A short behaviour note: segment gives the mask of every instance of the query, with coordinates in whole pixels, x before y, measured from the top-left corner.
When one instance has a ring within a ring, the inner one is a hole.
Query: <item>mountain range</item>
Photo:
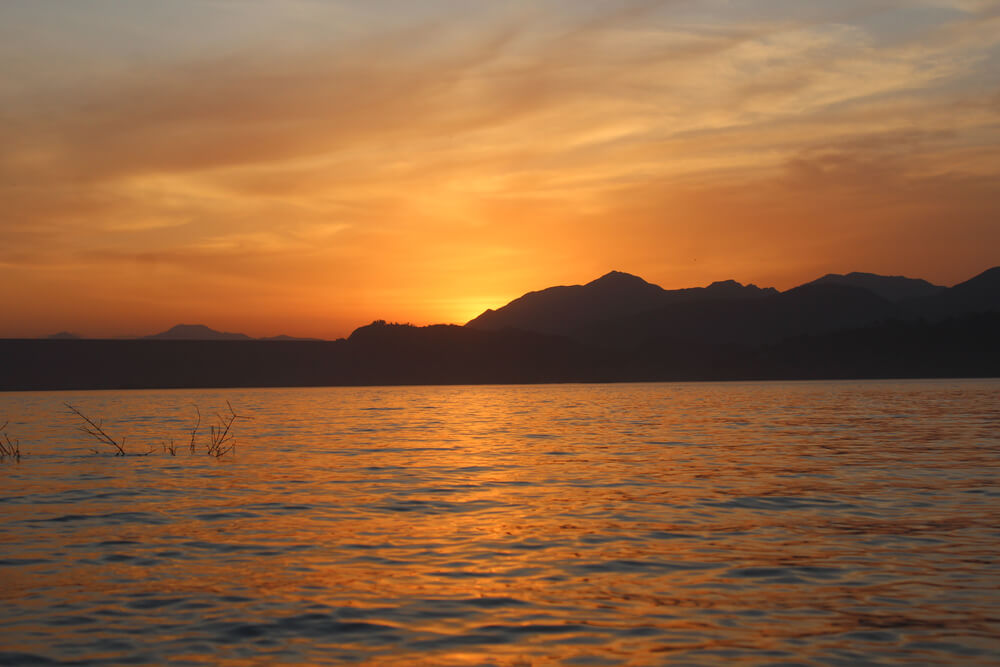
[[[0,389],[9,390],[571,382],[968,377],[1000,377],[1000,270],[998,266],[950,288],[916,279],[860,273],[832,274],[785,291],[725,281],[700,288],[665,290],[636,276],[614,271],[584,285],[552,287],[527,294],[495,310],[488,310],[465,325],[414,326],[377,321],[355,330],[348,338],[331,341],[250,338],[246,335],[215,331],[202,325],[182,325],[143,339],[87,340],[65,334],[53,339],[0,340]]]
[[[510,329],[568,337],[590,344],[617,345],[664,337],[716,342],[766,343],[801,334],[828,332],[888,320],[938,319],[1000,308],[1000,266],[949,289],[921,279],[865,273],[830,274],[786,291],[728,280],[714,282],[706,287],[666,290],[632,274],[614,270],[584,285],[558,286],[530,292],[495,310],[489,309],[464,325],[472,329],[498,331]],[[281,335],[256,339],[243,333],[221,332],[200,324],[179,324],[165,331],[141,338],[152,340],[232,340],[301,341],[317,339]],[[77,338],[64,332],[48,338]]]
[[[744,286],[733,280],[712,283],[707,287],[699,287],[669,291],[628,273],[613,271],[585,285],[551,287],[524,295],[496,310],[489,309],[465,325],[477,329],[496,330],[508,328],[562,335],[572,335],[595,322],[686,303],[725,300],[735,301],[755,299],[779,293],[773,288],[761,289],[752,284]]]
[[[229,341],[248,341],[252,340],[269,341],[303,341],[320,340],[312,338],[301,338],[284,335],[280,335],[269,337],[254,338],[242,333],[221,332],[200,324],[178,324],[165,331],[150,335],[140,337],[141,340],[176,340]],[[61,332],[45,337],[49,339],[80,339],[84,337],[68,332]],[[135,339],[132,337],[125,337],[118,340]]]
[[[795,336],[826,333],[889,321],[934,321],[973,313],[1000,310],[1000,266],[950,288],[934,285],[925,280],[865,273],[831,274],[783,292],[732,281],[717,282],[703,288],[666,290],[627,273],[613,271],[585,285],[554,287],[526,294],[495,310],[488,310],[466,324],[470,328],[495,331],[510,329],[567,336],[583,343],[615,347],[660,339],[697,341],[701,343],[758,345],[777,342]]]

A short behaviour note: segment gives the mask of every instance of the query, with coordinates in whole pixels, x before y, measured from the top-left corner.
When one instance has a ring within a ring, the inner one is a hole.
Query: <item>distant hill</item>
[[[293,341],[318,341],[323,340],[318,338],[298,337],[294,337],[282,334],[282,335],[267,337],[260,337],[255,340],[268,341],[288,342]]]
[[[252,340],[252,338],[244,334],[223,332],[216,331],[204,325],[198,324],[179,324],[166,331],[148,336],[143,337],[146,339],[153,340]]]
[[[45,337],[46,339],[57,340],[78,339],[82,338],[82,337],[74,333],[64,331],[58,333],[52,334]]]
[[[318,341],[323,339],[295,337],[284,335],[280,335],[268,337],[254,338],[243,333],[221,332],[201,324],[178,324],[166,331],[151,335],[137,337],[141,340],[181,340],[204,341],[241,341],[254,340],[283,342],[306,341]],[[45,337],[49,339],[80,339],[82,336],[66,332],[61,332]],[[137,339],[132,336],[125,336],[117,338],[122,340]]]
[[[860,288],[870,291],[891,302],[899,302],[905,300],[931,296],[943,292],[946,288],[942,286],[934,285],[925,280],[909,278],[902,276],[885,276],[869,273],[853,272],[845,275],[837,274],[829,274],[804,285],[841,285]]]
[[[716,282],[706,287],[672,290],[665,290],[634,275],[613,271],[585,285],[560,286],[529,293],[496,310],[489,309],[465,325],[470,328],[489,330],[516,329],[541,333],[564,335],[575,335],[583,327],[591,323],[634,314],[668,305],[692,301],[753,299],[777,293],[773,288],[761,289],[754,285],[743,285],[733,280]]]

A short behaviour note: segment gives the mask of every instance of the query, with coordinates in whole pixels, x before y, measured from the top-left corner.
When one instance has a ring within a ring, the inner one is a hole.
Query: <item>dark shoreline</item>
[[[377,324],[359,329],[350,338],[333,341],[72,340],[0,339],[0,391],[130,389],[517,384],[630,382],[981,378],[1000,377],[1000,313],[981,313],[934,323],[894,321],[857,329],[795,337],[766,345],[713,344],[661,337],[626,347],[590,346],[565,337],[514,331],[482,331],[456,326],[411,327],[404,325]]]

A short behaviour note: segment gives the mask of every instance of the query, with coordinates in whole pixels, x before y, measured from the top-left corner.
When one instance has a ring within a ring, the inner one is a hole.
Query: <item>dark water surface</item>
[[[865,664],[1000,664],[1000,381],[664,384],[103,392],[0,394],[0,421],[21,443],[23,461],[0,463],[0,664],[426,664],[430,665]],[[121,458],[90,453],[93,446],[63,406],[66,401],[97,417],[134,452],[174,439],[179,453]],[[227,399],[251,420],[236,422],[237,452],[220,460],[204,455],[207,423]],[[205,416],[195,456],[186,451],[195,403]]]

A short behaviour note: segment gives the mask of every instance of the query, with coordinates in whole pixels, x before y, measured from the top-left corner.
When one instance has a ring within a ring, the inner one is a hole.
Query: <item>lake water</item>
[[[656,384],[91,392],[0,394],[0,421],[20,443],[23,460],[0,464],[0,664],[306,664],[549,665],[746,664],[1000,664],[1000,380],[966,381]],[[236,453],[218,459],[204,454],[207,426],[228,401],[248,419],[235,422]],[[66,402],[103,421],[111,435],[127,435],[125,449],[154,454],[121,458],[80,432]],[[197,404],[204,416],[196,456],[187,452]],[[172,438],[177,456],[161,451]]]

